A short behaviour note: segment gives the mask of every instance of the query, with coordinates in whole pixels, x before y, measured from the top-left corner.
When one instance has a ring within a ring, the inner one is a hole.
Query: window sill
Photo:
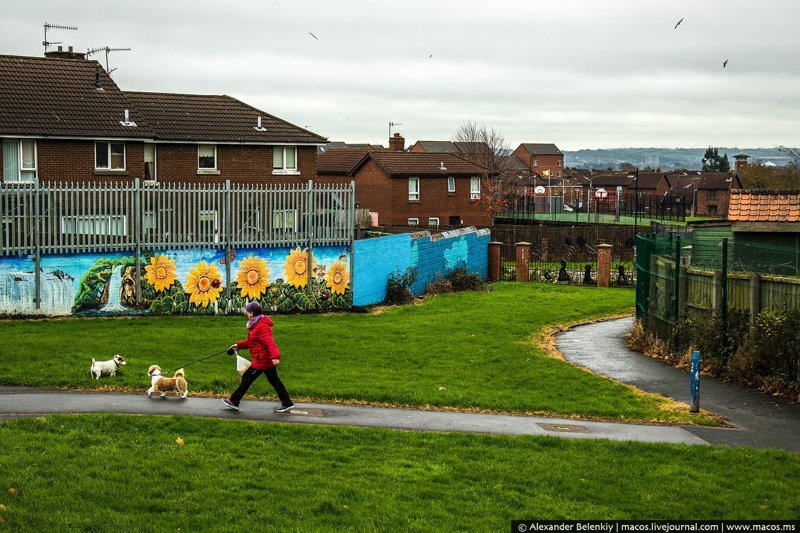
[[[297,176],[301,175],[301,172],[296,170],[287,170],[273,169],[272,174],[273,175],[288,175]]]
[[[448,192],[448,196],[452,197],[455,196],[455,192]]]
[[[95,170],[94,173],[95,176],[120,176],[125,177],[129,176],[129,172],[125,169],[115,170],[111,170],[103,169],[101,170]]]
[[[219,170],[211,169],[198,169],[197,171],[197,175],[220,175],[220,171]]]
[[[413,204],[420,204],[420,200],[408,200],[408,203]]]

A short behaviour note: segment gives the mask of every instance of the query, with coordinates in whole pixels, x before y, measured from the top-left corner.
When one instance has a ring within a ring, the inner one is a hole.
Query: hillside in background
[[[702,158],[707,148],[618,148],[616,149],[590,149],[574,151],[564,151],[564,163],[566,167],[573,167],[591,169],[618,169],[619,165],[626,162],[642,168],[649,167],[664,171],[678,168],[698,170],[702,167]],[[718,147],[719,155],[727,154],[733,167],[733,156],[742,153],[751,156],[749,160],[751,164],[760,162],[764,164],[771,163],[778,166],[786,166],[791,162],[790,158],[775,148],[750,148]]]

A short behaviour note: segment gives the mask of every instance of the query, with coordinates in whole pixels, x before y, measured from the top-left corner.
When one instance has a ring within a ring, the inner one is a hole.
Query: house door
[[[452,226],[456,226],[461,225],[461,217],[456,215],[457,216],[449,216],[448,225]]]
[[[144,181],[157,181],[157,171],[156,158],[157,152],[155,143],[144,143]]]

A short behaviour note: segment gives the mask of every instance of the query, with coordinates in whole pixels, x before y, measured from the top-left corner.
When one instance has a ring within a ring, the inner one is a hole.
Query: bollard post
[[[690,389],[691,401],[690,412],[695,413],[699,412],[700,379],[700,365],[701,359],[699,351],[693,351],[691,362],[691,372]]]
[[[597,287],[609,287],[611,282],[611,267],[612,245],[606,244],[599,244],[597,247]]]

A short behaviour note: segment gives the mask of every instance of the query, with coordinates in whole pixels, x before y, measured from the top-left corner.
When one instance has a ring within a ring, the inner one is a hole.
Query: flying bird
[[[684,19],[685,18],[681,18],[677,23],[674,28],[674,29],[678,29],[676,28],[681,24]]]
[[[432,53],[430,56],[429,54],[429,59],[432,58]]]
[[[314,39],[319,40],[313,33],[309,32],[308,32]]]
[[[726,59],[723,64],[723,68],[727,68],[726,67],[728,63],[728,60]]]

